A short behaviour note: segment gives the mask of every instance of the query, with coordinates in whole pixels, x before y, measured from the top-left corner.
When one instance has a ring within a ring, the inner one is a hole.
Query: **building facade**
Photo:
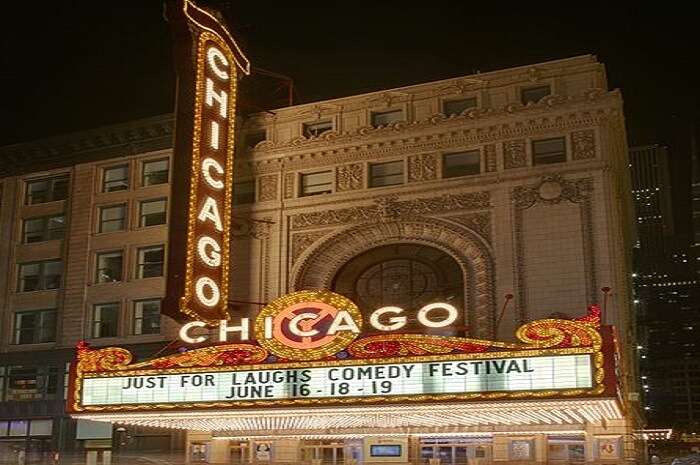
[[[406,438],[410,461],[427,463],[431,458],[452,464],[475,459],[514,463],[555,460],[615,463],[634,460],[637,401],[636,338],[631,309],[631,273],[632,209],[621,93],[608,90],[604,67],[592,55],[285,108],[240,119],[235,173],[230,297],[232,312],[252,316],[266,303],[291,291],[327,288],[350,298],[367,314],[378,307],[397,306],[414,311],[435,300],[449,302],[464,313],[455,335],[490,340],[512,340],[517,327],[540,318],[583,318],[590,304],[602,306],[602,324],[617,327],[622,418],[607,421],[515,422],[484,421],[467,428],[438,428]],[[168,203],[172,120],[166,116],[59,138],[2,148],[2,189],[0,262],[6,272],[1,274],[3,401],[0,405],[0,426],[14,442],[64,438],[64,446],[73,440],[70,420],[62,415],[63,382],[73,346],[84,339],[94,347],[121,346],[146,359],[170,351],[179,325],[159,313],[159,299],[163,297],[168,213],[181,206]],[[186,450],[187,457],[215,462],[300,461],[322,460],[339,463],[363,445],[363,437],[341,430],[327,435],[287,430],[270,439],[269,430],[252,428],[246,437],[214,440],[211,431],[188,431],[186,439],[156,433]],[[250,438],[264,434],[274,455],[253,455]]]

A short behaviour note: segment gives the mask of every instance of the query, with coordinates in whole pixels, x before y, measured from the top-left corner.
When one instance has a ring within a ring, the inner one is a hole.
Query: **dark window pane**
[[[49,201],[49,184],[50,184],[48,180],[41,180],[39,181],[32,181],[27,183],[26,199],[25,203],[29,205],[43,203]]]
[[[43,241],[45,240],[45,226],[46,218],[32,218],[24,220],[24,243],[31,243]]]
[[[403,161],[395,161],[386,163],[374,164],[370,165],[370,187],[377,187],[403,184]]]
[[[134,334],[158,334],[160,331],[160,299],[153,299],[155,300],[140,301],[135,303],[134,314],[134,319],[133,330]]]
[[[126,205],[115,205],[117,206],[105,207],[100,208],[100,219],[99,232],[110,232],[121,231],[125,229],[126,219]]]
[[[565,162],[566,160],[566,149],[565,138],[561,137],[560,138],[556,138],[533,141],[532,145],[533,157],[533,164],[536,165]]]
[[[50,261],[48,262],[44,262],[43,270],[44,280],[44,289],[55,289],[60,288],[61,284],[62,270],[62,261]]]
[[[162,276],[163,274],[164,250],[160,245],[159,247],[155,247],[140,249],[138,255],[139,256],[137,277],[144,278]]]
[[[312,123],[307,123],[303,124],[303,134],[305,138],[317,137],[325,132],[333,129],[332,121],[328,120]]]
[[[145,186],[167,183],[169,176],[169,162],[166,158],[162,160],[149,161],[143,163],[143,172],[142,185]]]
[[[480,152],[476,149],[475,151],[471,151],[447,154],[443,155],[443,177],[447,178],[479,174],[480,172]]]
[[[459,115],[466,110],[477,106],[477,102],[476,98],[464,98],[466,99],[450,100],[443,102],[443,113],[448,116],[455,115]]]
[[[118,333],[119,307],[119,303],[110,303],[108,304],[101,304],[93,306],[93,326],[92,337],[94,338],[107,337],[115,337]]]
[[[19,282],[18,291],[23,292],[34,291],[40,289],[40,279],[41,267],[40,263],[31,263],[29,264],[24,264],[20,265]]]
[[[373,112],[371,115],[371,125],[374,127],[384,126],[390,124],[404,120],[403,119],[403,110],[390,110],[392,111],[380,112]]]
[[[123,256],[121,251],[111,252],[98,254],[97,261],[96,283],[116,282],[122,280]]]
[[[65,226],[66,228],[65,220],[65,216],[62,215],[48,218],[47,231],[47,235],[49,240],[60,239],[64,238],[65,234]]]
[[[521,102],[525,105],[529,103],[537,103],[543,98],[547,96],[551,93],[549,84],[544,86],[539,86],[530,88],[522,89],[521,92]]]
[[[41,311],[21,312],[15,314],[15,331],[14,344],[31,344],[49,342],[55,342],[56,324],[56,314],[55,310],[39,310]]]
[[[121,166],[106,168],[103,171],[103,192],[109,192],[125,190],[129,188],[128,179],[128,165],[121,165]]]
[[[166,223],[167,210],[166,199],[161,199],[157,200],[140,202],[140,226],[144,227],[148,226],[161,225]]]
[[[68,186],[69,182],[67,177],[63,177],[65,178],[60,178],[53,180],[51,200],[54,201],[63,200],[67,199],[68,195]]]
[[[301,175],[301,196],[307,196],[328,193],[332,193],[332,181],[333,183],[332,171],[323,171],[323,172],[304,174]]]

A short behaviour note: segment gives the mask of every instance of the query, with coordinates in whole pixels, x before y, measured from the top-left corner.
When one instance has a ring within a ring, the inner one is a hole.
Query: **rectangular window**
[[[48,400],[56,398],[56,387],[58,379],[58,372],[55,367],[40,366],[36,367],[22,366],[8,366],[7,395],[6,401],[23,401]],[[32,423],[40,421],[41,420],[33,420]],[[21,429],[26,433],[26,427]],[[31,429],[37,430],[33,426]]]
[[[564,136],[558,138],[554,138],[532,141],[533,165],[539,165],[566,162],[566,145]]]
[[[164,246],[152,246],[138,249],[137,277],[142,278],[157,277],[163,275],[164,257]]]
[[[458,99],[452,100],[448,100],[443,102],[443,113],[447,116],[459,115],[463,112],[469,109],[477,107],[477,99],[474,97],[470,98]]]
[[[376,127],[385,126],[396,122],[403,121],[403,110],[389,110],[391,111],[375,112],[371,112],[371,125],[376,128]]]
[[[56,310],[36,310],[38,311],[19,312],[15,314],[14,329],[14,336],[13,340],[14,344],[31,344],[51,342],[55,342],[56,330]]]
[[[100,216],[99,214],[100,221],[98,230],[100,233],[121,231],[125,230],[126,224],[126,217],[127,209],[126,204],[120,204],[107,207],[100,207]]]
[[[129,188],[128,169],[128,165],[121,165],[119,166],[111,167],[103,169],[103,192],[110,192],[126,190]]]
[[[529,103],[537,103],[543,98],[551,94],[551,90],[549,85],[540,86],[527,88],[521,90],[521,101],[523,105],[527,105]]]
[[[169,159],[160,159],[162,160],[145,161],[142,165],[142,186],[147,186],[167,183],[169,179]]]
[[[96,257],[96,269],[95,282],[100,283],[117,282],[122,280],[123,260],[123,251],[112,251],[110,252],[98,253]]]
[[[303,134],[305,138],[317,137],[325,132],[333,129],[333,124],[331,120],[326,120],[312,123],[303,123]]]
[[[119,313],[120,307],[119,303],[106,303],[104,304],[98,304],[93,306],[92,330],[90,335],[94,338],[107,337],[116,337],[118,333],[118,329]]]
[[[234,183],[233,188],[233,204],[238,205],[249,204],[254,203],[255,199],[255,181],[247,181],[246,182]]]
[[[137,335],[146,334],[158,334],[160,331],[161,299],[151,299],[134,302],[133,327],[133,334]]]
[[[443,154],[443,177],[447,178],[464,176],[480,174],[481,169],[480,164],[480,150],[473,150],[471,151]]]
[[[257,131],[246,134],[245,139],[246,147],[252,149],[260,143],[266,140],[266,133],[265,129],[260,131]]]
[[[27,181],[26,185],[25,200],[25,204],[30,205],[62,200],[66,199],[68,195],[68,191],[69,175],[60,176],[31,181]]]
[[[332,192],[332,185],[333,181],[332,170],[305,174],[301,174],[300,193],[301,196],[309,196],[330,193]]]
[[[376,187],[396,185],[402,184],[404,182],[403,171],[404,164],[403,160],[391,162],[372,164],[370,166],[370,187]]]
[[[155,200],[144,201],[140,203],[140,213],[139,226],[143,227],[166,224],[167,214],[167,199],[157,199]]]
[[[64,238],[65,232],[65,215],[55,215],[57,216],[38,217],[25,219],[23,223],[23,244],[32,243]]]
[[[61,286],[62,268],[62,260],[48,260],[39,262],[25,263],[19,265],[19,273],[18,292],[25,292],[43,290],[56,289]]]

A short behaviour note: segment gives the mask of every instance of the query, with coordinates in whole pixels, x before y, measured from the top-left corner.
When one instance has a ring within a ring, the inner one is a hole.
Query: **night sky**
[[[364,2],[285,2],[201,0],[202,5],[221,6],[253,65],[294,78],[298,103],[320,100],[510,67],[592,53],[606,64],[610,87],[623,90],[630,145],[665,143],[672,144],[675,197],[682,200],[689,170],[689,144],[691,128],[700,114],[698,60],[698,24],[693,14],[677,9],[672,16],[663,13],[657,3],[656,9],[602,7],[595,4],[560,5],[559,10],[543,6],[512,9],[509,3],[494,2],[494,7],[475,6],[475,2],[421,1],[422,6],[407,6],[404,1]],[[1,145],[24,141],[169,112],[173,109],[175,80],[171,56],[170,33],[162,13],[161,0],[87,1],[13,2],[12,15],[3,14],[0,77],[3,91]],[[247,101],[253,107],[270,107],[267,97],[251,91]],[[245,78],[269,85],[269,78]]]

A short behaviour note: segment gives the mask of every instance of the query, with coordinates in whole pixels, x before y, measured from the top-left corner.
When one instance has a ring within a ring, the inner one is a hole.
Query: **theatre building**
[[[604,66],[589,55],[284,108],[245,117],[220,111],[223,92],[194,99],[204,110],[195,116],[208,135],[235,144],[235,160],[207,156],[202,144],[188,172],[173,145],[174,117],[169,115],[1,148],[0,269],[0,463],[11,462],[19,447],[33,460],[46,450],[83,448],[91,462],[112,454],[167,451],[195,463],[439,463],[443,464],[630,463],[638,459],[635,430],[639,429],[630,299],[630,207],[625,126],[620,91],[608,89]],[[223,46],[214,36],[202,39],[206,56],[199,62],[234,91],[236,58],[210,49]],[[114,433],[111,440],[84,439],[79,430],[95,430],[95,420]],[[186,297],[169,295],[170,279],[180,280]],[[210,227],[177,238],[180,225]],[[220,121],[207,127],[207,104]],[[180,274],[171,253],[189,263]],[[219,143],[207,138],[210,151]]]

